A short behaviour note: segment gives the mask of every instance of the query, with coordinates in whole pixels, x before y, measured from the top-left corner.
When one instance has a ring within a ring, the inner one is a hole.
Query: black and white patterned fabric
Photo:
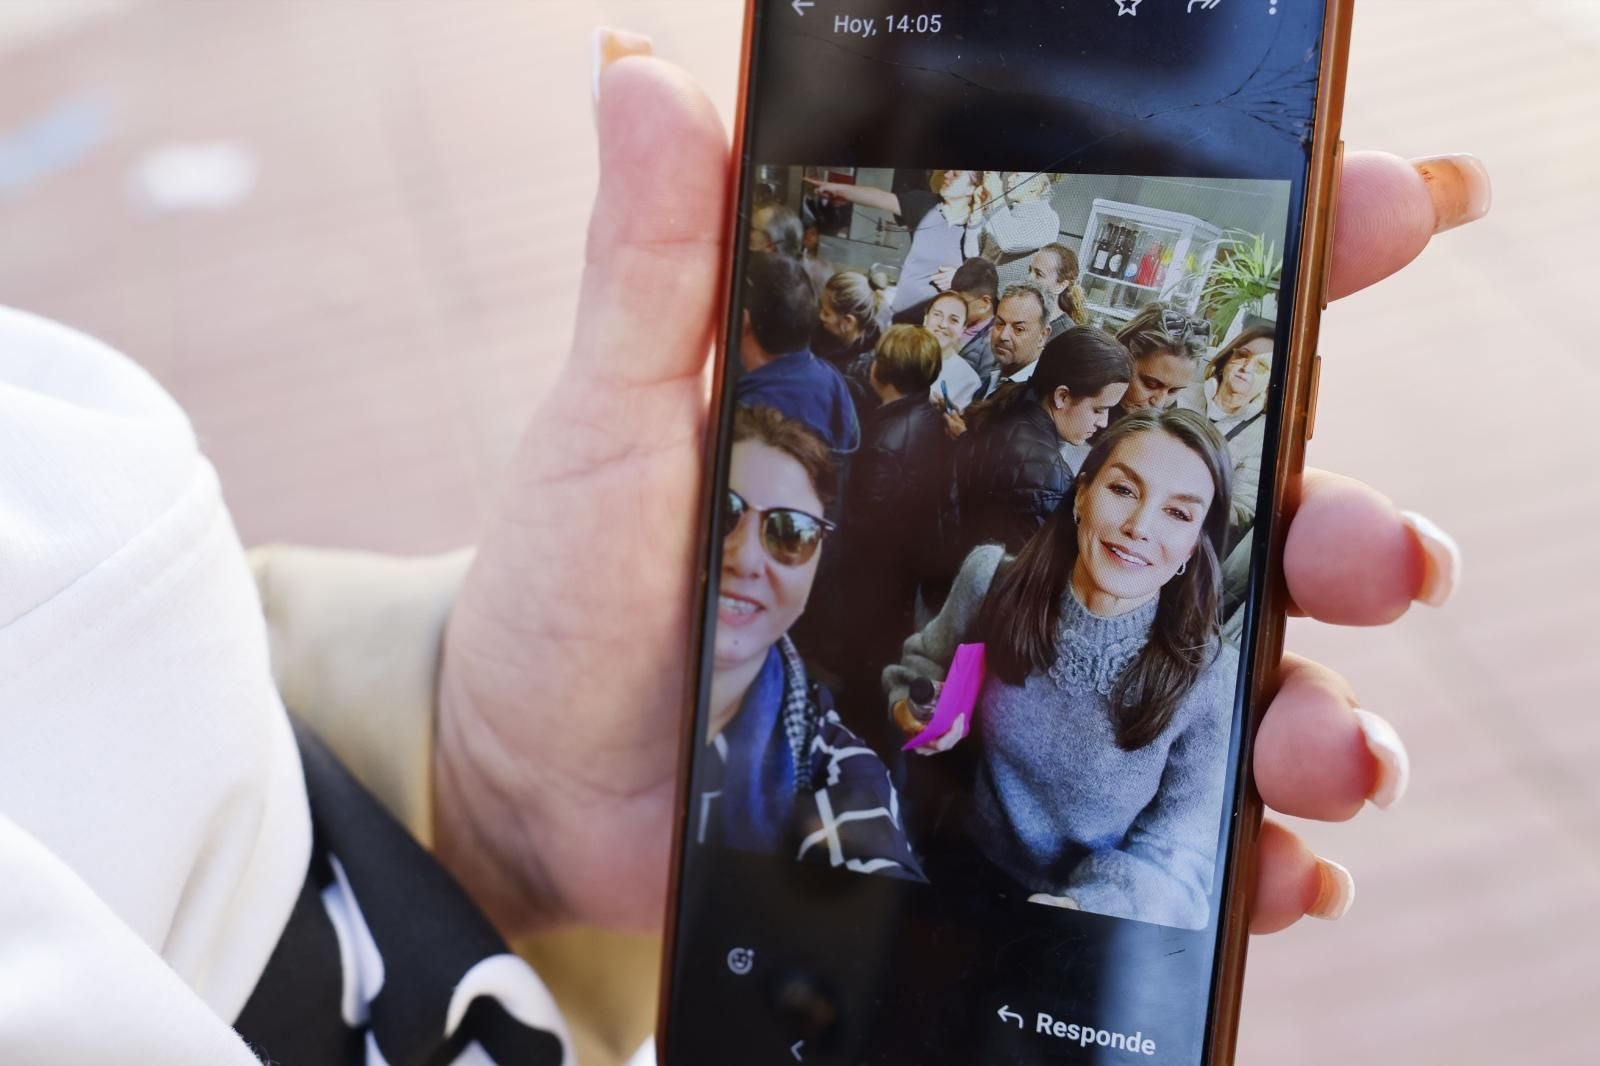
[[[290,921],[235,1028],[265,1063],[294,1066],[572,1066],[571,1045],[552,998],[533,970],[514,954],[444,869],[379,805],[305,726],[295,723],[312,816],[314,839],[310,870]]]
[[[807,675],[803,661],[790,638],[786,635],[779,639],[778,648],[783,665],[785,682],[780,716],[796,769],[796,793],[804,793],[812,790],[812,767],[809,752],[817,730],[819,719],[819,689],[814,684],[794,683],[794,679],[806,679]]]
[[[810,681],[802,660],[787,635],[778,642],[785,672],[780,722],[795,759],[795,796],[785,835],[793,859],[857,872],[926,880],[903,826],[899,795],[879,754],[840,720],[827,689]],[[730,751],[724,734],[713,739],[706,765],[702,770],[696,829],[697,843],[721,845],[721,804],[727,802],[722,785]]]

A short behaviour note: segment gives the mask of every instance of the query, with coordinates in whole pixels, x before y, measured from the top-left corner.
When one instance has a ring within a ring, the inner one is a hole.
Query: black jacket
[[[955,471],[955,520],[946,524],[955,529],[955,551],[951,559],[957,567],[968,551],[981,544],[1000,543],[1012,554],[1019,550],[1071,492],[1075,474],[1062,454],[1061,443],[1048,412],[1030,398],[1019,400],[1020,406],[998,415],[962,440]]]
[[[853,459],[841,533],[846,585],[853,604],[847,624],[876,659],[881,652],[897,658],[900,643],[911,633],[914,604],[920,582],[937,570],[941,557],[938,530],[950,483],[952,446],[941,415],[930,403],[927,389],[880,406],[864,421],[862,446]]]
[[[817,357],[833,366],[845,378],[859,422],[864,426],[872,412],[878,408],[879,402],[870,382],[870,374],[877,337],[863,337],[852,343],[841,342],[819,324],[813,331],[812,350]]]

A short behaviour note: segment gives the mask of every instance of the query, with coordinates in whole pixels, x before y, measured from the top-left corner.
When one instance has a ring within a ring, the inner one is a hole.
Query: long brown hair
[[[1079,326],[1087,325],[1090,320],[1086,294],[1080,283],[1080,263],[1076,252],[1065,244],[1051,242],[1038,250],[1051,253],[1057,259],[1056,282],[1065,284],[1058,299],[1058,308]]]
[[[1111,384],[1131,382],[1134,365],[1127,349],[1110,334],[1094,328],[1080,327],[1051,338],[1044,346],[1033,374],[1027,382],[1007,382],[989,398],[972,404],[964,416],[970,430],[981,431],[998,416],[1015,411],[1029,402],[1039,402],[1052,395],[1060,387],[1065,387],[1074,398],[1081,399],[1097,395]],[[1038,290],[1030,285],[1028,289],[1040,297]]]
[[[1213,480],[1214,496],[1205,517],[1197,550],[1185,571],[1162,587],[1150,639],[1117,681],[1110,698],[1117,743],[1125,752],[1144,748],[1159,737],[1202,672],[1220,650],[1220,565],[1231,509],[1231,462],[1226,443],[1205,417],[1183,408],[1129,414],[1104,433],[1086,459],[1076,486],[1090,486],[1122,442],[1140,433],[1164,432],[1185,445],[1202,460]],[[1079,555],[1073,496],[1068,496],[1015,558],[1002,565],[979,613],[975,628],[985,642],[988,669],[1010,685],[1022,685],[1030,674],[1047,671],[1054,661],[1064,596],[1071,595],[1070,582]]]

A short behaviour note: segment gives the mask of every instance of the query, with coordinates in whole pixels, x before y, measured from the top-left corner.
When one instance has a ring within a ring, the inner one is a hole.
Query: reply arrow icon
[[[1025,1028],[1024,1018],[1021,1015],[1011,1011],[1008,1005],[1003,1005],[998,1012],[999,1019],[1003,1022],[1015,1021],[1019,1029]]]

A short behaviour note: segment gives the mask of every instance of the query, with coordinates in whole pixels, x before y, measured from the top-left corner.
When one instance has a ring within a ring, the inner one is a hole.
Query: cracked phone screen
[[[856,1064],[1206,1062],[1240,794],[1257,603],[1264,585],[1283,385],[1322,60],[1322,4],[1284,0],[1036,0],[936,5],[791,1],[758,4],[749,59],[734,252],[711,457],[705,607],[697,637],[698,686],[663,1045],[670,1065],[790,1061]]]

